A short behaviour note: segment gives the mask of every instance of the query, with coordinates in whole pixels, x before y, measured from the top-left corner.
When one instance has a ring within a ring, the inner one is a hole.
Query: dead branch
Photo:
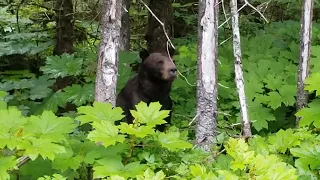
[[[258,12],[263,19],[268,23],[269,23],[269,22],[265,16],[256,8],[246,0],[244,0],[245,4],[236,11],[239,12],[243,9],[243,8],[247,6],[251,7],[254,11]],[[221,25],[220,24],[218,28],[221,28],[224,24],[228,23],[228,22],[231,18],[232,17],[229,17],[225,20],[227,21],[224,21]]]

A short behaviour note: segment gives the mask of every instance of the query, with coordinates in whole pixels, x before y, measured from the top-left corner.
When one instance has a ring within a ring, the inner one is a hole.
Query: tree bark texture
[[[216,135],[217,119],[217,98],[218,94],[217,87],[217,67],[216,67],[218,55],[218,0],[199,0],[198,33],[199,42],[198,43],[198,71],[197,94],[197,115],[196,138],[196,144],[206,151],[209,151],[212,144]]]
[[[97,74],[95,88],[95,101],[104,102],[108,102],[115,106],[116,98],[116,91],[118,68],[118,62],[120,38],[121,20],[121,12],[122,0],[104,0],[103,5],[102,15],[101,22],[101,41],[98,56],[97,70]]]
[[[232,18],[233,40],[234,63],[235,73],[235,81],[239,98],[240,104],[241,117],[243,132],[244,138],[248,138],[252,136],[249,118],[248,114],[248,110],[247,106],[245,93],[244,82],[242,67],[242,64],[241,57],[242,59],[241,50],[240,34],[239,27],[238,16],[239,16],[237,8],[237,0],[231,0],[230,3]]]
[[[303,5],[301,21],[300,45],[300,54],[298,72],[297,93],[296,105],[297,111],[298,111],[307,105],[308,101],[308,92],[304,90],[304,83],[305,79],[309,76],[310,62],[309,64],[310,59],[311,47],[312,23],[313,9],[313,0],[304,0]],[[296,127],[300,127],[299,126],[300,117],[296,117]]]
[[[122,4],[121,13],[122,11],[121,20],[121,28],[120,33],[121,37],[120,46],[120,50],[129,50],[130,48],[130,21],[129,14],[130,4],[130,0],[122,0]]]
[[[149,12],[148,17],[148,24],[146,37],[148,50],[150,53],[155,52],[167,52],[167,38],[161,25],[153,15]],[[164,23],[165,28],[168,36],[171,37],[172,25],[172,11],[173,13],[172,4],[172,0],[150,0],[149,5],[150,9],[161,22]]]
[[[73,53],[74,30],[73,11],[73,5],[72,0],[57,0],[56,3],[55,10],[56,8],[56,43],[53,54],[56,55],[60,55],[64,53]]]

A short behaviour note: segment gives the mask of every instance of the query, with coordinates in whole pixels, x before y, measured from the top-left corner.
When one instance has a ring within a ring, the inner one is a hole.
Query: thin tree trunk
[[[300,54],[298,72],[297,93],[296,105],[297,111],[298,111],[307,105],[308,101],[308,92],[304,90],[304,83],[305,79],[309,76],[309,71],[310,67],[309,66],[311,47],[312,22],[313,10],[313,0],[304,0],[303,5],[301,21],[300,47]],[[300,127],[299,126],[300,117],[296,117],[296,127]]]
[[[73,11],[73,7],[72,0],[57,0],[56,3],[55,10],[56,8],[56,43],[53,54],[56,55],[60,55],[64,53],[73,53],[74,30]]]
[[[130,0],[122,0],[122,4],[121,13],[122,11],[121,20],[121,28],[120,32],[121,37],[120,46],[120,50],[129,50],[130,48],[130,20],[129,16]]]
[[[148,50],[149,52],[153,52],[157,51],[166,52],[167,50],[167,38],[165,34],[161,25],[155,17],[149,12],[148,19],[148,25],[146,37]],[[169,37],[171,37],[172,23],[172,11],[173,13],[172,4],[172,0],[150,0],[149,5],[149,6],[151,10],[154,14],[164,25],[167,33]]]
[[[217,98],[218,94],[217,87],[217,69],[216,64],[218,56],[218,0],[199,0],[198,33],[199,42],[198,45],[198,73],[197,96],[197,117],[196,138],[196,142],[202,149],[206,151],[210,151],[210,147],[213,143],[214,137],[216,136],[217,118]]]
[[[108,102],[115,106],[116,98],[116,91],[118,68],[118,62],[120,38],[121,20],[121,12],[122,0],[104,0],[103,5],[101,24],[101,41],[98,56],[97,70],[97,74],[95,88],[95,101],[104,102]]]
[[[237,0],[231,0],[230,4],[232,17],[233,40],[234,61],[235,73],[235,80],[240,103],[241,119],[242,122],[243,134],[246,139],[252,136],[249,118],[248,114],[248,110],[246,100],[244,85],[244,81],[242,68],[242,64],[241,57],[242,59],[241,50],[240,35],[239,28],[238,15],[237,4]]]

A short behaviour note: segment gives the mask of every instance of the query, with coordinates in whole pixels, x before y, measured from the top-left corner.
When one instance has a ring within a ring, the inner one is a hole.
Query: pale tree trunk
[[[242,67],[242,63],[241,58],[242,58],[241,51],[240,35],[239,28],[238,15],[237,4],[237,0],[231,0],[230,4],[232,17],[233,40],[234,61],[235,75],[235,81],[239,98],[240,104],[241,117],[243,132],[244,137],[247,138],[252,137],[250,123],[248,114],[248,110],[247,106],[245,93],[244,82]]]
[[[108,102],[115,106],[116,98],[116,89],[117,81],[119,48],[120,40],[121,18],[121,12],[122,0],[104,0],[103,5],[102,15],[101,22],[101,41],[98,56],[97,70],[97,74],[95,88],[95,101],[104,102]]]
[[[300,44],[300,54],[298,72],[297,93],[296,105],[297,111],[306,106],[308,102],[308,92],[304,90],[304,83],[305,79],[309,76],[309,66],[311,47],[312,22],[313,10],[313,0],[304,0],[303,5],[301,23]],[[299,126],[300,117],[296,117],[296,127],[300,127]]]
[[[217,87],[217,69],[216,64],[218,56],[218,0],[199,0],[198,33],[199,42],[198,45],[198,73],[197,96],[197,116],[196,139],[196,144],[206,151],[210,151],[210,147],[213,143],[213,141],[216,135],[217,119],[217,98],[218,94]]]
[[[120,33],[121,37],[120,44],[120,50],[129,50],[130,48],[130,20],[129,16],[130,0],[122,0],[121,17],[121,28]]]

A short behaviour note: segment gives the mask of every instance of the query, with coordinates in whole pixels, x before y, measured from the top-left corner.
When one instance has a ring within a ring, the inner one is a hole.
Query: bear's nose
[[[177,72],[177,69],[176,68],[172,68],[168,71],[170,71],[171,76],[176,76]]]

